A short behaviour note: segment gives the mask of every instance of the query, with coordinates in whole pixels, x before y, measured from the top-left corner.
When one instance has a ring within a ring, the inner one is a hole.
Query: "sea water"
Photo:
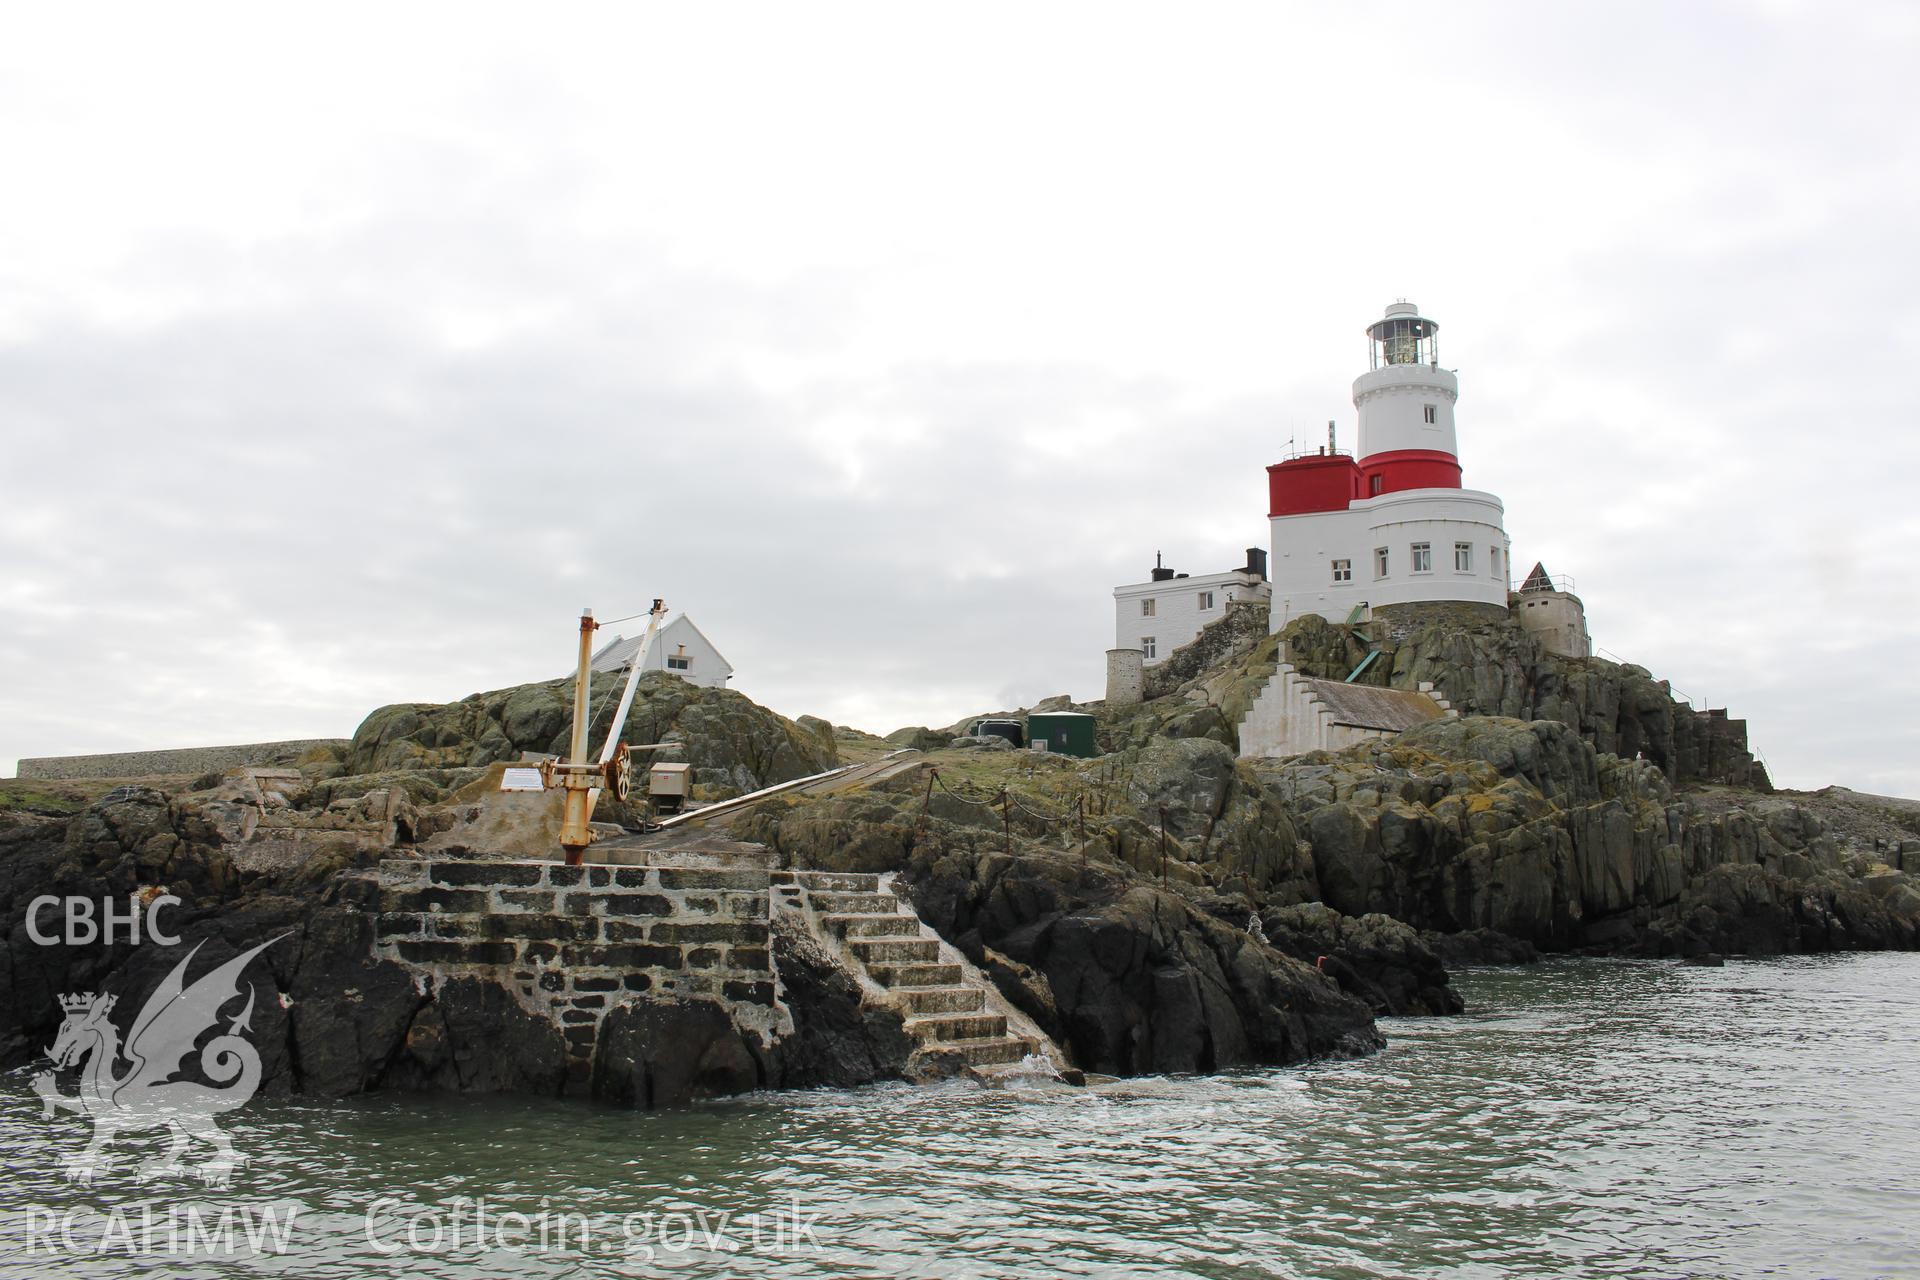
[[[45,1118],[24,1072],[0,1084],[0,1275],[10,1276],[827,1277],[1868,1277],[1920,1275],[1920,956],[1877,954],[1731,961],[1723,969],[1600,959],[1461,973],[1465,1017],[1383,1021],[1389,1047],[1368,1059],[1198,1077],[1149,1077],[1079,1089],[1035,1081],[996,1090],[965,1084],[761,1094],[663,1114],[511,1098],[374,1096],[338,1102],[260,1098],[223,1122],[249,1163],[222,1189],[175,1177],[139,1183],[133,1166],[163,1149],[157,1134],[121,1136],[118,1163],[84,1187],[61,1174],[90,1132],[80,1116]]]

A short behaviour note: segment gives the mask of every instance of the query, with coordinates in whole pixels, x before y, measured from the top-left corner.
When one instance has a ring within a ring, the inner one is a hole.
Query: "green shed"
[[[1027,733],[1030,744],[1045,744],[1045,749],[1051,752],[1092,759],[1100,754],[1096,742],[1094,717],[1088,713],[1066,712],[1030,713],[1027,722]]]

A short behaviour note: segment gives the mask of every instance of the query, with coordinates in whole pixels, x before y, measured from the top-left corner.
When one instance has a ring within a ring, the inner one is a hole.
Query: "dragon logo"
[[[217,1028],[221,1009],[240,995],[240,975],[253,958],[285,934],[240,954],[187,986],[183,975],[202,944],[196,944],[150,995],[129,1030],[123,1050],[119,1032],[109,1018],[117,997],[90,993],[61,996],[65,1018],[47,1055],[56,1068],[38,1073],[32,1083],[49,1117],[64,1109],[90,1118],[94,1132],[87,1148],[63,1166],[68,1179],[87,1186],[109,1162],[106,1149],[120,1132],[167,1128],[172,1136],[168,1153],[140,1165],[140,1179],[193,1174],[210,1187],[225,1188],[234,1169],[244,1162],[214,1118],[243,1106],[257,1090],[261,1077],[260,1053],[241,1033],[249,1030],[255,996],[249,985],[245,1007],[199,1051],[199,1070],[213,1084],[174,1079],[206,1030]],[[59,1093],[55,1073],[82,1063],[76,1095]],[[195,1139],[214,1148],[213,1157],[191,1166],[181,1159]],[[117,1076],[114,1068],[123,1057],[129,1066]]]

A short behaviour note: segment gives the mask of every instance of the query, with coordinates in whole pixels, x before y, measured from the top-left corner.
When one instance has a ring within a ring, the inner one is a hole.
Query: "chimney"
[[[1264,581],[1267,576],[1267,564],[1268,554],[1266,550],[1255,547],[1246,548],[1247,559],[1244,571],[1255,575]]]
[[[1150,580],[1156,582],[1171,580],[1175,575],[1173,570],[1162,565],[1160,553],[1156,553],[1156,565],[1151,571]]]

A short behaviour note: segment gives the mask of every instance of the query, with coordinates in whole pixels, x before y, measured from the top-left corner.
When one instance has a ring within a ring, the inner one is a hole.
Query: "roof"
[[[1545,570],[1543,563],[1538,561],[1524,580],[1520,588],[1521,592],[1538,591],[1551,591],[1556,588],[1552,578]]]
[[[625,670],[637,656],[645,637],[644,631],[640,636],[629,638],[617,636],[591,657],[591,669],[596,672],[613,672]],[[711,649],[721,664],[730,673],[735,669],[689,617],[684,612],[661,626],[656,638],[663,642],[674,629],[683,625],[694,633]]]
[[[1323,679],[1298,677],[1331,712],[1333,723],[1352,727],[1392,732],[1409,729],[1441,717],[1443,713],[1437,702],[1425,693]]]
[[[1267,581],[1249,568],[1243,566],[1213,574],[1180,576],[1173,578],[1138,583],[1124,584],[1115,588],[1113,593],[1117,597],[1130,592],[1162,591],[1171,588],[1223,586],[1237,583],[1252,586],[1265,585]]]
[[[591,657],[591,669],[596,672],[615,672],[625,670],[635,658],[644,639],[644,634],[630,638],[617,635]]]

